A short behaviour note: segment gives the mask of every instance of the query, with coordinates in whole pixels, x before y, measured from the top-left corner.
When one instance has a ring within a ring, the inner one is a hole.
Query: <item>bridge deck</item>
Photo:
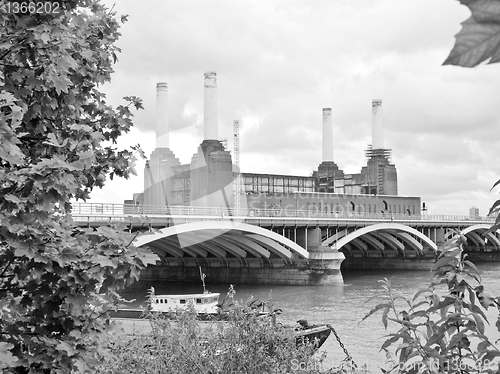
[[[74,220],[83,224],[96,225],[112,222],[129,224],[134,226],[146,222],[156,226],[176,224],[208,220],[215,221],[238,221],[261,226],[293,226],[300,227],[314,225],[366,225],[385,222],[394,222],[421,227],[468,226],[475,224],[495,222],[493,217],[480,217],[472,218],[462,215],[446,215],[424,214],[414,215],[382,213],[342,213],[320,212],[312,210],[240,209],[217,207],[167,206],[136,206],[121,204],[91,203],[75,203],[73,207],[73,216]]]

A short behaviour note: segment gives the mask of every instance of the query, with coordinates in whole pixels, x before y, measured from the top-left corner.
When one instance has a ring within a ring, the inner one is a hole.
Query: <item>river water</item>
[[[385,355],[379,351],[388,333],[397,331],[397,327],[389,325],[389,329],[385,331],[379,312],[361,323],[362,318],[381,300],[380,296],[383,292],[379,280],[389,278],[395,293],[404,296],[412,296],[420,289],[429,285],[430,273],[426,271],[365,271],[344,273],[344,285],[320,286],[283,286],[234,284],[236,294],[235,299],[245,301],[252,297],[269,301],[276,308],[282,308],[281,321],[293,323],[299,319],[305,319],[312,324],[329,323],[334,327],[343,343],[358,366],[366,365],[370,372],[381,372],[376,369],[384,366]],[[202,293],[201,283],[195,284],[138,282],[124,293],[125,298],[137,299],[136,306],[143,302],[148,287],[154,286],[157,294]],[[483,284],[488,292],[494,296],[500,296],[500,263],[484,263],[476,265],[480,270]],[[333,334],[332,334],[318,353],[326,352],[327,357],[323,364],[325,369],[338,365],[345,356]],[[487,315],[492,326],[486,328],[490,337],[500,338],[500,334],[494,328],[496,320],[495,309],[489,308]],[[228,284],[211,284],[207,278],[207,289],[213,292],[220,292],[222,301],[228,289]],[[375,296],[373,300],[368,300]]]

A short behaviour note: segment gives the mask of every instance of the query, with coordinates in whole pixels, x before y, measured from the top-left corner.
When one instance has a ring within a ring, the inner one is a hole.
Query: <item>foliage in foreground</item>
[[[110,357],[97,373],[127,374],[132,372],[137,374],[194,373],[274,373],[300,372],[319,373],[322,365],[323,356],[318,359],[311,357],[313,350],[311,345],[296,346],[292,329],[272,323],[270,316],[260,317],[241,307],[235,307],[229,313],[229,322],[197,322],[195,311],[185,311],[177,313],[176,322],[156,315],[150,316],[153,332],[147,335],[125,338],[119,335],[110,340],[114,357]]]
[[[500,0],[459,0],[462,4],[467,6],[471,11],[471,15],[467,20],[462,23],[462,29],[456,36],[456,42],[448,57],[443,64],[446,65],[456,65],[466,67],[474,67],[486,61],[490,64],[500,62]]]
[[[140,270],[157,259],[151,252],[131,245],[133,237],[117,227],[101,227],[97,230],[79,227],[71,220],[72,199],[86,199],[93,188],[102,187],[108,176],[128,177],[133,172],[134,150],[119,151],[113,147],[118,137],[132,127],[130,106],[141,107],[140,100],[130,96],[128,105],[114,109],[108,106],[97,86],[109,80],[118,50],[116,46],[120,19],[96,0],[60,0],[59,14],[21,13],[8,13],[0,0],[0,182],[0,371],[21,373],[68,373],[89,371],[106,353],[100,338],[109,328],[102,317],[118,297],[115,292],[137,279]],[[107,293],[107,298],[100,297],[98,293]]]
[[[382,344],[382,349],[399,356],[388,371],[411,374],[416,373],[499,373],[498,359],[500,354],[497,344],[489,339],[485,332],[485,326],[488,322],[485,312],[490,306],[499,308],[500,298],[494,298],[485,293],[477,268],[469,261],[464,259],[462,246],[466,239],[461,235],[456,235],[447,245],[433,267],[430,287],[419,290],[411,300],[394,294],[389,280],[383,280],[382,285],[385,291],[385,301],[375,306],[364,318],[364,320],[378,311],[382,311],[382,321],[385,327],[397,325],[398,329],[395,333],[390,333],[389,338]],[[500,332],[500,314],[495,326]]]

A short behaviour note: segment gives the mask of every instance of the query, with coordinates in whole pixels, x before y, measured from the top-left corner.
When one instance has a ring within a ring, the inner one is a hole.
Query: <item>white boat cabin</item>
[[[193,306],[197,313],[217,313],[220,293],[204,293],[202,294],[170,295],[153,295],[151,299],[151,309],[154,311],[172,311],[178,309],[187,309],[187,306],[191,304]]]

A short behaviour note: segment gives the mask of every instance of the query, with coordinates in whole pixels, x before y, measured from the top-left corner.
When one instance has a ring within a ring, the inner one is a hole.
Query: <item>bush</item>
[[[386,372],[397,371],[401,373],[497,373],[499,369],[496,359],[500,354],[496,342],[492,342],[485,333],[485,323],[488,323],[485,312],[490,306],[499,307],[499,298],[494,298],[484,292],[478,269],[464,256],[462,246],[465,242],[465,237],[459,234],[446,244],[440,256],[432,269],[432,276],[430,286],[418,291],[411,300],[394,294],[389,280],[385,279],[381,282],[385,292],[385,300],[377,305],[365,316],[363,320],[377,312],[382,310],[382,321],[387,330],[389,323],[396,324],[399,329],[394,333],[389,334],[389,338],[383,343],[382,347],[391,359],[392,365]],[[495,325],[500,332],[500,316]]]
[[[165,318],[157,314],[148,315],[153,329],[151,334],[124,338],[122,334],[118,334],[111,338],[109,344],[116,357],[107,360],[99,369],[98,373],[150,373],[276,373],[299,372],[319,373],[324,356],[317,359],[312,357],[314,349],[312,345],[308,344],[297,347],[292,328],[274,323],[269,316],[261,317],[254,313],[249,313],[247,308],[238,305],[228,311],[228,322],[199,322],[193,310],[178,312],[175,320]]]

